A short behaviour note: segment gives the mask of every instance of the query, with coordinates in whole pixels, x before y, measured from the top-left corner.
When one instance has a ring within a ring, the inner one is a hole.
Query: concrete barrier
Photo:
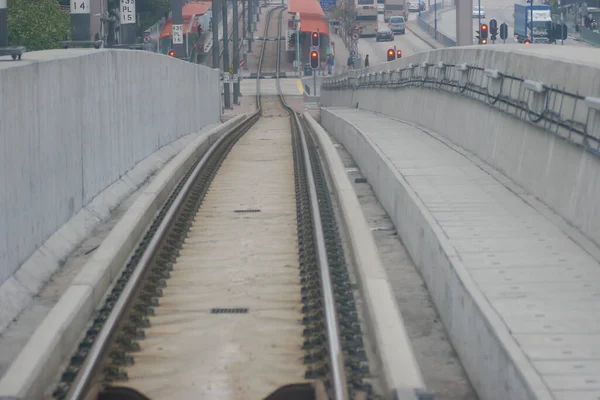
[[[103,242],[73,281],[42,323],[36,330],[27,344],[0,381],[0,397],[14,397],[25,400],[33,400],[43,398],[44,392],[60,372],[60,366],[72,353],[77,346],[93,312],[105,297],[109,286],[120,273],[147,228],[175,187],[194,164],[212,145],[230,129],[241,122],[248,115],[240,115],[212,129],[196,139],[166,165],[133,204]]]
[[[380,370],[386,389],[385,398],[401,400],[417,400],[426,398],[425,384],[408,335],[374,239],[355,192],[339,155],[327,133],[307,112],[303,114],[312,128],[327,169],[331,177],[332,189],[339,203],[345,230],[349,238],[350,248],[356,266],[355,270],[361,290],[363,310],[368,320],[367,331],[374,342],[380,365],[375,369]]]
[[[187,135],[219,121],[220,109],[218,102],[219,76],[218,71],[149,52],[120,50],[55,50],[26,54],[21,62],[0,64],[0,142],[4,152],[0,160],[0,263],[0,331],[8,325],[92,229],[106,218],[127,190],[106,195],[92,210],[84,210],[105,188],[126,177],[126,173],[157,150]],[[56,232],[72,218],[74,223],[60,231]],[[147,178],[136,176],[138,186]],[[138,172],[151,173],[152,169],[141,168]]]
[[[477,394],[483,400],[554,400],[552,395],[517,344],[511,337],[501,316],[497,314],[471,277],[455,247],[416,191],[394,164],[374,142],[354,125],[335,114],[335,109],[323,109],[321,113],[323,125],[331,134],[352,156],[362,174],[366,177],[378,199],[389,215],[402,241],[427,284],[428,290],[438,309],[447,332]]]
[[[334,90],[322,90],[321,103],[324,107],[333,106],[358,107],[409,121],[441,134],[456,144],[475,154],[484,161],[507,176],[543,202],[559,215],[582,232],[596,244],[600,245],[600,173],[600,159],[596,153],[532,124],[525,111],[521,119],[489,104],[460,94],[415,85],[395,89],[377,88]],[[410,64],[419,65],[424,62],[436,65],[440,62],[457,65],[464,63],[529,79],[582,96],[600,96],[593,88],[600,87],[600,49],[563,47],[559,58],[552,53],[554,46],[532,45],[524,49],[522,45],[491,45],[484,49],[479,46],[441,49],[419,54],[400,60],[371,67],[370,72],[399,68]],[[572,122],[587,121],[586,130],[588,135],[600,137],[600,125],[597,114],[589,111],[582,100],[578,100],[581,104],[573,113]],[[555,105],[569,111],[566,98],[564,103]],[[533,68],[542,65],[551,65],[551,68]],[[491,83],[486,90],[494,91]],[[514,92],[516,88],[507,88],[508,92]]]

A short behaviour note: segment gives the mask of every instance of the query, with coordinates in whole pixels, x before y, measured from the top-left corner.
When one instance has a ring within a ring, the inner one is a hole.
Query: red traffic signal
[[[320,43],[320,36],[319,32],[315,31],[313,31],[311,37],[311,46],[314,47],[319,47]]]
[[[387,61],[390,61],[395,60],[396,56],[396,53],[394,49],[389,49],[387,52]]]
[[[397,50],[396,58],[401,58],[402,56],[402,50]]]
[[[169,49],[168,55],[172,57],[175,57],[175,52],[172,48],[170,51]]]
[[[319,52],[317,51],[311,51],[310,56],[310,60],[311,68],[314,69],[318,69],[319,67]]]
[[[485,31],[488,28],[486,24],[482,24],[481,26],[481,30]]]
[[[525,39],[524,42],[524,44],[529,45],[527,44],[531,44],[531,41],[529,39]]]

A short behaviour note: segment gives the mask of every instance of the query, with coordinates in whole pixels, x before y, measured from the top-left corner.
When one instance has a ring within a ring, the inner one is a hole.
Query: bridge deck
[[[515,342],[518,355],[512,362],[542,377],[538,394],[550,391],[556,400],[597,399],[600,393],[600,264],[552,222],[468,158],[421,129],[396,120],[358,109],[330,108],[329,112],[351,124],[387,157],[416,193],[451,243],[475,285],[501,320],[506,337]],[[486,368],[485,364],[503,355],[491,353],[474,356],[482,366],[471,364],[471,368]],[[472,351],[484,351],[481,343],[487,341],[481,338],[472,344]],[[449,283],[438,282],[446,291],[447,296],[457,296],[448,287]],[[469,319],[471,328],[481,330],[481,335],[487,334],[485,329]],[[347,133],[336,129],[340,136]],[[437,281],[434,275],[428,283]]]

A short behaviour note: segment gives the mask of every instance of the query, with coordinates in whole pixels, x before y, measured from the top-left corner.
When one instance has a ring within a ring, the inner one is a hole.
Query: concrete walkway
[[[396,224],[398,231],[425,279],[442,317],[443,322],[481,399],[527,399],[582,400],[597,399],[600,395],[600,264],[553,222],[505,185],[506,178],[496,173],[488,173],[444,138],[406,123],[359,109],[325,108],[321,114],[323,126],[350,152]]]

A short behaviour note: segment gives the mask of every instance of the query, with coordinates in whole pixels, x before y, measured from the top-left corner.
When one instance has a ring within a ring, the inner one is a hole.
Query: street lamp
[[[437,5],[437,0],[435,0],[434,3],[434,27],[435,37],[437,41]],[[420,8],[420,2],[419,4],[419,10]]]

